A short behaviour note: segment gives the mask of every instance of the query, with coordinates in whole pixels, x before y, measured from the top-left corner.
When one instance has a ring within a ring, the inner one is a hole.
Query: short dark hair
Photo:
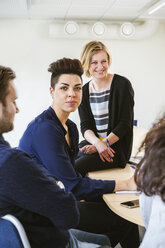
[[[55,85],[58,81],[59,77],[63,74],[74,74],[78,75],[81,79],[82,80],[83,69],[80,61],[78,59],[62,58],[64,59],[60,59],[54,62],[49,65],[48,71],[52,73],[51,78],[51,86],[54,90]]]
[[[7,94],[8,96],[9,90],[8,92],[9,88],[9,81],[15,79],[16,77],[15,73],[11,68],[2,66],[0,64],[0,102],[2,102],[5,106],[5,101]]]
[[[145,149],[145,153],[143,158],[138,165],[136,170],[135,173],[135,182],[137,183],[138,189],[139,189],[147,195],[150,196],[155,195],[159,195],[165,203],[165,113],[162,118],[157,121],[153,126],[152,128],[147,134],[139,150],[143,148]]]

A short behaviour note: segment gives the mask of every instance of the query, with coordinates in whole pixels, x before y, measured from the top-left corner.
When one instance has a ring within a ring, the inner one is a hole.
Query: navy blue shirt
[[[79,219],[79,213],[77,207],[76,201],[72,193],[67,193],[58,187],[55,178],[51,176],[49,172],[41,165],[38,166],[28,155],[21,151],[10,148],[10,147],[0,133],[0,216],[8,214],[12,214],[20,220],[24,227],[30,242],[32,248],[64,248],[69,240],[69,236],[68,229],[75,227],[78,223]]]
[[[50,107],[33,120],[28,126],[21,139],[19,144],[19,148],[29,154],[34,160],[43,165],[55,176],[64,184],[67,191],[70,191],[76,196],[77,200],[88,199],[93,199],[101,196],[105,193],[113,192],[115,185],[115,181],[105,180],[93,180],[88,177],[83,177],[79,174],[77,174],[74,168],[74,162],[77,155],[78,149],[78,131],[75,123],[68,119],[66,123],[68,127],[70,137],[71,147],[69,147],[65,139],[66,131],[56,115],[54,110]]]

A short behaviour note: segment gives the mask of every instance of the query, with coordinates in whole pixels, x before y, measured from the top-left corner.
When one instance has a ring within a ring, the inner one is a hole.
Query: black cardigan
[[[115,156],[119,157],[118,158],[118,167],[124,167],[128,161],[130,157],[132,149],[133,133],[133,120],[134,116],[133,112],[134,102],[134,91],[130,82],[128,79],[119,75],[115,74],[112,81],[110,93],[109,104],[109,117],[108,134],[112,132],[119,137],[119,141],[118,141],[111,146],[116,152]],[[91,109],[89,99],[89,82],[83,86],[83,97],[81,105],[79,107],[79,112],[81,124],[81,131],[84,136],[85,130],[91,130],[98,136],[97,132],[94,118]]]

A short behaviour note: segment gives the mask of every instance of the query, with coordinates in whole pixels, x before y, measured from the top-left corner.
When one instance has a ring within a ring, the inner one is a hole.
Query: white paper
[[[117,191],[114,193],[119,194],[140,194],[140,191],[133,190],[135,191]]]

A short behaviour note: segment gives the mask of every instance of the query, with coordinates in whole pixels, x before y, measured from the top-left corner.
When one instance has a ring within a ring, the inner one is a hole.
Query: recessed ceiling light
[[[78,24],[76,22],[72,21],[68,21],[64,26],[64,32],[68,35],[74,35],[78,32],[79,28]]]
[[[133,35],[135,32],[135,28],[133,24],[129,22],[125,22],[127,23],[123,23],[121,26],[120,31],[121,35],[125,37],[129,37]]]
[[[106,29],[106,25],[105,27],[104,23],[100,22],[96,22],[92,27],[92,33],[97,36],[101,36],[105,33]]]

